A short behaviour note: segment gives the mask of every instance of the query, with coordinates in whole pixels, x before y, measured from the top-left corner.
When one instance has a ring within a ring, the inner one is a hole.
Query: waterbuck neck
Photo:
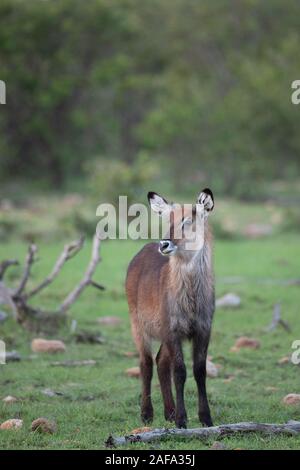
[[[201,250],[188,260],[175,256],[171,257],[169,262],[170,269],[169,273],[171,286],[175,294],[185,291],[188,292],[190,297],[197,296],[198,291],[201,290],[201,286],[208,287],[211,283],[212,274],[211,259],[211,252],[209,244],[205,243]]]

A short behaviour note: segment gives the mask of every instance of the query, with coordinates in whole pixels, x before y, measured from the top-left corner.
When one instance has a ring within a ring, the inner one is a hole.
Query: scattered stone
[[[278,388],[273,386],[268,386],[264,388],[266,390],[264,391],[270,392],[274,392],[278,390]]]
[[[0,427],[1,430],[8,430],[15,429],[13,430],[19,429],[21,428],[23,424],[23,420],[19,419],[9,419],[1,424]]]
[[[283,365],[289,363],[290,363],[290,358],[289,356],[285,356],[283,357],[280,359],[279,359],[277,363],[279,364],[277,365]]]
[[[300,394],[292,393],[291,393],[287,395],[283,398],[283,403],[287,405],[295,405],[300,404]]]
[[[5,356],[6,363],[7,362],[17,362],[21,360],[21,357],[19,353],[15,350],[11,351],[6,351]]]
[[[237,295],[233,293],[229,293],[216,300],[216,307],[219,308],[236,308],[240,306],[241,304],[241,298]]]
[[[96,360],[91,360],[75,360],[63,361],[59,361],[51,362],[50,365],[53,366],[73,367],[80,366],[85,366],[94,365],[97,363]]]
[[[206,372],[208,377],[212,378],[216,378],[218,375],[218,368],[214,363],[207,359],[206,364]]]
[[[58,396],[62,396],[65,395],[61,392],[52,390],[52,389],[47,388],[43,390],[40,392],[47,396],[52,397]]]
[[[256,349],[258,349],[260,346],[260,342],[257,340],[253,338],[249,338],[249,337],[244,336],[237,339],[233,347],[229,350],[233,352],[238,352],[241,348]]]
[[[125,352],[123,354],[124,356],[129,358],[138,357],[138,353],[136,352],[130,351]]]
[[[105,316],[97,319],[97,322],[103,325],[108,325],[115,326],[121,323],[121,318],[116,316]]]
[[[58,340],[47,340],[39,338],[33,340],[31,344],[31,348],[33,352],[46,353],[51,353],[51,354],[55,353],[64,352],[66,351],[66,347],[64,343],[62,341]]]
[[[209,448],[212,450],[225,450],[226,448],[226,446],[222,443],[218,441],[214,441],[211,447]]]
[[[272,235],[273,231],[273,226],[269,224],[265,224],[254,223],[247,225],[243,231],[243,234],[247,237],[253,239],[259,238]]]
[[[1,311],[0,312],[0,323],[5,321],[6,320],[8,316],[5,312]]]
[[[126,370],[126,375],[129,377],[139,378],[140,376],[140,368],[138,367],[133,367]]]
[[[41,417],[42,418],[38,418],[32,422],[31,426],[31,430],[35,432],[45,433],[54,434],[57,428],[55,421],[49,421],[48,419]]]
[[[19,400],[16,397],[8,395],[9,396],[7,396],[1,400],[3,401],[3,402],[7,404],[11,404],[16,402]]]
[[[229,383],[233,381],[231,380],[234,380],[235,376],[234,375],[230,375],[222,381],[225,383]]]
[[[131,436],[133,434],[139,434],[147,432],[149,432],[153,429],[150,427],[140,427],[135,429],[130,432]]]

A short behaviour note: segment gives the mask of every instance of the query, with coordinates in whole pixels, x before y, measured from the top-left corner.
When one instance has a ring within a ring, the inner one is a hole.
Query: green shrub
[[[285,211],[284,216],[284,221],[282,227],[284,232],[300,232],[300,213],[298,208],[290,208]]]
[[[99,203],[105,202],[117,204],[119,195],[126,195],[128,198],[128,205],[134,202],[145,201],[145,192],[150,188],[151,184],[158,175],[158,165],[144,153],[140,153],[134,163],[130,164],[123,161],[102,159],[97,160],[88,166],[89,184],[93,196],[96,197]]]

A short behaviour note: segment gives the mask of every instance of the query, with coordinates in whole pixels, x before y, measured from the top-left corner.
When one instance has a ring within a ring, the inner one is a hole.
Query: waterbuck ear
[[[197,199],[197,203],[200,204],[202,204],[204,206],[204,210],[206,214],[206,215],[214,209],[214,199],[212,191],[208,188],[206,188],[202,190]]]
[[[171,208],[169,204],[166,199],[154,192],[148,192],[148,200],[152,210],[160,215],[166,214],[170,212]]]

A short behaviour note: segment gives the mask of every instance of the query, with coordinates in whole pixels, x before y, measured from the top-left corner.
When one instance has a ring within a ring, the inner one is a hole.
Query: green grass
[[[136,379],[127,377],[123,371],[138,364],[137,358],[124,357],[123,352],[135,350],[131,337],[123,284],[127,264],[142,244],[128,241],[110,241],[102,245],[102,262],[98,267],[96,279],[108,288],[104,293],[88,288],[72,309],[70,316],[78,321],[78,328],[101,332],[105,340],[103,345],[77,344],[67,328],[55,335],[67,343],[67,352],[54,357],[46,355],[31,357],[30,342],[34,335],[24,331],[10,319],[0,326],[0,337],[6,341],[9,349],[17,349],[23,356],[23,361],[0,366],[0,396],[13,395],[21,399],[17,404],[7,405],[0,401],[0,422],[13,417],[20,417],[25,421],[21,431],[0,431],[0,448],[8,449],[102,449],[109,434],[121,435],[141,426],[139,415],[140,382]],[[299,286],[286,286],[267,283],[261,285],[256,281],[267,278],[274,280],[299,277],[300,244],[297,235],[284,235],[257,241],[215,241],[215,263],[217,295],[232,291],[241,296],[243,305],[237,310],[216,310],[209,352],[222,367],[217,378],[208,380],[208,391],[212,414],[215,424],[252,420],[283,423],[291,419],[300,419],[300,405],[287,407],[281,401],[287,393],[300,392],[299,367],[291,364],[277,365],[278,358],[291,354],[292,341],[300,338],[299,307]],[[89,242],[82,252],[65,266],[59,278],[34,302],[50,308],[58,304],[80,278],[90,254]],[[230,437],[223,441],[228,448],[259,449],[295,449],[300,447],[300,437],[264,437],[257,435]],[[39,245],[40,261],[34,266],[32,285],[47,274],[61,249],[61,243],[44,244]],[[186,344],[188,375],[186,386],[186,403],[190,427],[198,427],[196,387],[192,375],[189,344]],[[173,439],[152,445],[133,444],[130,448],[190,449],[208,449],[212,442],[203,443],[193,439],[186,441]],[[263,328],[271,322],[273,305],[281,300],[283,318],[290,323],[293,332],[289,334],[280,328],[270,333],[265,333]],[[31,421],[42,416],[57,420],[58,430],[54,435],[43,435],[30,432]],[[246,350],[235,353],[228,351],[240,335],[252,336],[260,340],[261,348],[254,351]],[[153,427],[166,427],[156,372],[153,387],[153,400],[155,412]],[[23,258],[27,245],[14,242],[0,245],[0,259],[8,257]],[[97,359],[97,365],[71,368],[49,366],[52,360]],[[116,327],[98,325],[95,319],[105,315],[118,315],[123,322]],[[40,392],[46,388],[61,392],[64,396],[48,397]],[[13,286],[19,270],[12,268],[7,279]],[[240,284],[226,284],[226,277],[242,277]],[[230,374],[235,376],[231,382],[224,381]],[[269,392],[266,387],[276,387],[275,391]]]

